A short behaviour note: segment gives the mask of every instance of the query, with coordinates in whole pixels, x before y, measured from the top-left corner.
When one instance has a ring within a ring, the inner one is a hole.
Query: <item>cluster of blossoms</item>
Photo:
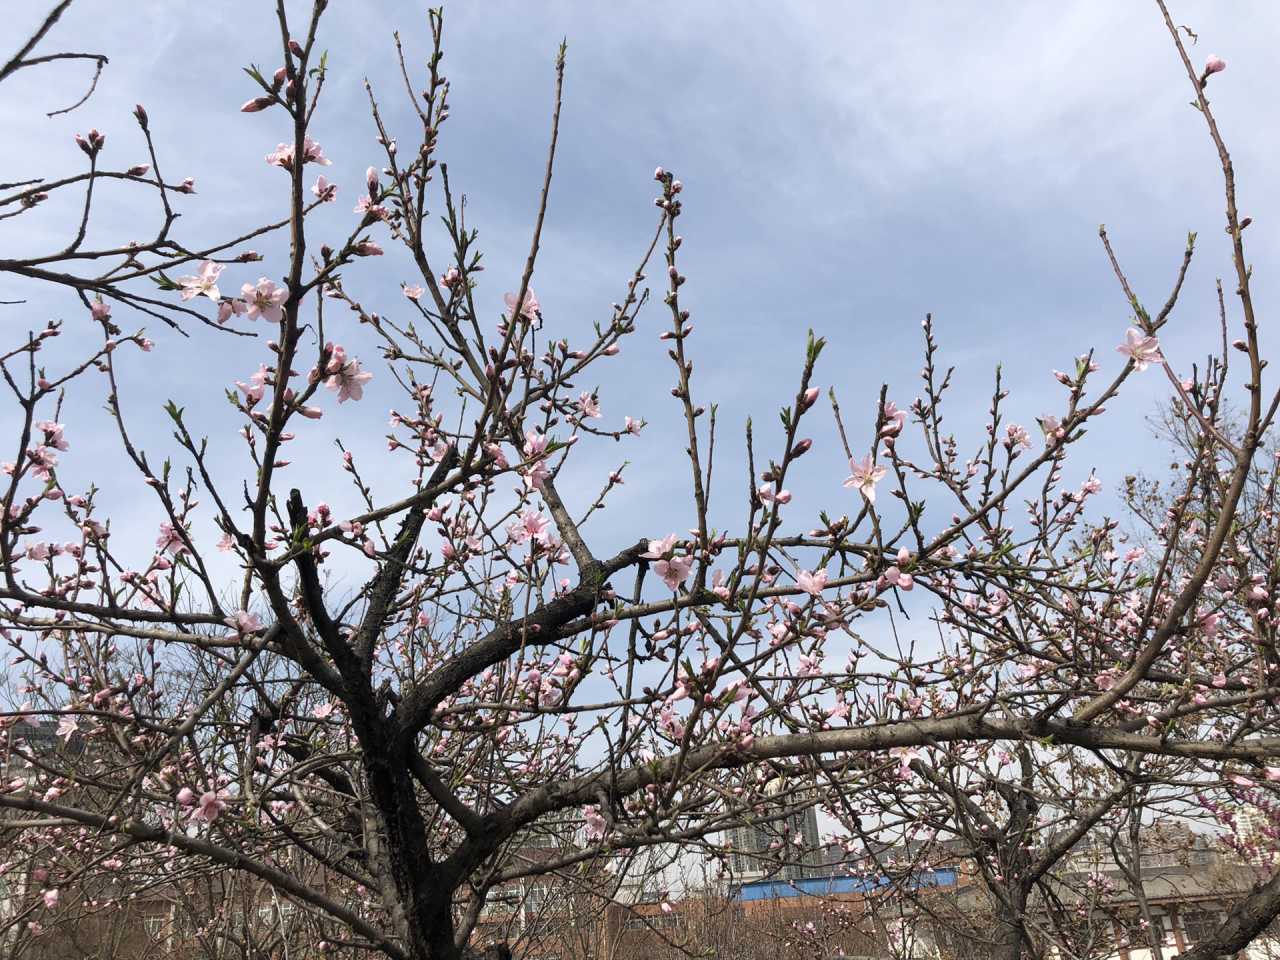
[[[310,376],[312,384],[322,379],[329,390],[337,391],[339,404],[348,399],[359,400],[363,397],[364,384],[372,379],[373,374],[362,370],[358,359],[348,357],[343,346],[330,343],[325,346],[329,359],[322,369],[318,368],[312,371]]]
[[[245,316],[251,320],[261,319],[270,323],[279,323],[283,317],[284,305],[288,298],[288,291],[267,278],[261,278],[255,283],[243,283],[239,298],[223,298],[217,284],[225,265],[205,260],[195,274],[178,278],[177,284],[181,289],[181,299],[185,301],[204,295],[218,304],[218,323],[224,323],[233,316]]]

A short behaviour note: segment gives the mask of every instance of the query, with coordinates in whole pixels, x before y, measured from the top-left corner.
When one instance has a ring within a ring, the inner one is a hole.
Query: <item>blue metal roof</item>
[[[735,891],[735,899],[749,901],[866,892],[889,885],[889,878],[882,876],[845,876],[814,877],[789,880],[774,880],[768,879],[744,883]],[[957,871],[948,868],[922,871],[906,883],[911,888],[931,886],[951,886],[957,883]]]

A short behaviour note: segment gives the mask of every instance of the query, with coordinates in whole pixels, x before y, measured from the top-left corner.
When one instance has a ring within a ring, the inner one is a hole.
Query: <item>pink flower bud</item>
[[[134,115],[141,127],[145,132],[148,128],[148,115],[144,108],[141,104],[135,104]]]
[[[1220,72],[1226,69],[1226,62],[1215,55],[1210,55],[1207,59],[1205,65],[1205,74],[1208,75]]]
[[[262,96],[247,101],[241,108],[241,112],[249,113],[262,111],[274,103],[272,98],[266,96]]]

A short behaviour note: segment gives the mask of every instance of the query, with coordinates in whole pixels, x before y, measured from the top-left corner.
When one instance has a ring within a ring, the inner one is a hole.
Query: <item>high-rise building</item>
[[[732,848],[730,865],[735,881],[745,881],[767,877],[780,880],[800,879],[810,875],[821,859],[816,804],[810,803],[798,809],[798,797],[792,795],[783,800],[770,801],[750,819],[727,831],[727,839]],[[766,796],[775,796],[783,790],[782,780],[773,780],[765,787]]]

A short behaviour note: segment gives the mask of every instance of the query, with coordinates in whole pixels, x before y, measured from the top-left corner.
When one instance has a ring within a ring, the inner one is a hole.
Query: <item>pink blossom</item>
[[[387,212],[385,208],[377,203],[367,195],[362,195],[358,200],[353,210],[353,212],[362,214],[367,217],[386,220]]]
[[[234,299],[228,299],[220,302],[218,306],[217,323],[224,324],[234,315],[241,315],[245,313],[247,309],[247,305],[242,300]]]
[[[775,502],[780,505],[784,505],[790,502],[792,498],[791,492],[787,490],[779,490],[775,492],[772,483],[766,483],[759,487],[757,491],[757,495],[762,502]]]
[[[411,300],[417,302],[425,291],[425,288],[421,286],[411,286],[407,285],[402,288],[404,296]]]
[[[336,708],[336,706],[332,701],[316,706],[312,712],[313,716],[317,719],[322,720],[326,719],[331,716]]]
[[[270,154],[266,155],[265,159],[268,164],[277,166],[287,170],[293,167],[295,156],[295,149],[293,144],[281,144]],[[328,165],[332,162],[324,156],[322,147],[308,136],[304,140],[302,164],[311,163],[317,163],[323,165]]]
[[[1227,65],[1226,62],[1217,56],[1211,54],[1207,58],[1204,69],[1206,75],[1214,74],[1225,70]]]
[[[626,416],[624,422],[624,431],[629,434],[638,436],[643,426],[643,422],[634,419],[630,416]]]
[[[1022,449],[1029,449],[1031,445],[1030,438],[1027,430],[1019,425],[1011,424],[1006,428],[1007,442],[1011,447],[1018,447]]]
[[[673,533],[658,541],[650,541],[648,551],[640,555],[645,559],[655,560],[654,569],[670,589],[674,590],[687,579],[691,571],[694,559],[692,556],[677,557],[672,556],[677,536]]]
[[[588,418],[595,419],[600,419],[602,415],[598,402],[595,396],[588,392],[584,392],[580,394],[579,403],[579,407],[583,415]]]
[[[159,528],[160,534],[156,541],[156,549],[162,552],[166,551],[175,556],[180,555],[188,550],[181,533],[169,521],[162,521]]]
[[[42,899],[45,907],[49,909],[57,908],[59,900],[59,889],[49,889],[42,892]]]
[[[820,596],[828,581],[828,572],[823,569],[815,572],[811,572],[807,570],[801,570],[796,577],[796,582],[800,589],[814,596]]]
[[[886,401],[883,406],[882,413],[885,422],[881,430],[881,436],[889,438],[896,437],[903,431],[906,416],[905,411],[900,411],[892,401]]]
[[[339,404],[349,399],[359,401],[363,395],[364,385],[373,378],[373,373],[362,371],[359,359],[347,359],[344,353],[337,353],[342,349],[338,347],[326,368],[328,375],[324,383],[328,389],[337,391]]]
[[[78,727],[77,718],[73,715],[69,714],[65,714],[60,717],[58,726],[55,734],[69,741],[74,734],[78,732]]]
[[[548,435],[532,430],[526,432],[523,451],[527,459],[533,459],[543,455],[546,451],[549,440]]]
[[[851,476],[845,480],[843,486],[847,488],[857,488],[868,502],[874,504],[876,495],[875,486],[887,473],[886,468],[874,464],[870,454],[861,461],[850,460]]]
[[[1054,441],[1062,439],[1065,435],[1065,430],[1062,426],[1060,420],[1056,416],[1046,415],[1042,417],[1037,418],[1047,442],[1045,443],[1050,444]]]
[[[588,841],[602,840],[607,830],[607,822],[600,812],[598,806],[588,805],[582,808],[585,825],[585,836]]]
[[[891,755],[897,757],[899,761],[899,768],[898,773],[901,778],[909,778],[912,774],[910,764],[919,757],[920,753],[918,749],[914,747],[899,747],[894,748],[890,751]]]
[[[260,369],[251,376],[249,383],[236,380],[236,385],[245,395],[251,406],[261,401],[264,395],[269,371],[265,364],[260,364]]]
[[[244,610],[239,610],[233,615],[223,621],[236,632],[228,636],[231,638],[242,637],[256,632],[262,629],[263,623],[257,615]]]
[[[204,261],[200,266],[196,274],[192,276],[178,277],[177,284],[182,287],[181,300],[187,301],[199,295],[203,295],[215,301],[220,300],[220,293],[216,283],[225,266],[211,261]]]
[[[284,302],[288,299],[288,291],[266,278],[260,278],[256,285],[247,283],[242,286],[241,296],[246,306],[247,315],[251,320],[260,317],[269,322],[278,323],[282,319]]]
[[[43,432],[45,444],[61,451],[69,450],[69,444],[64,438],[64,425],[51,421],[40,421],[35,424],[36,428]]]
[[[226,804],[216,791],[206,791],[201,796],[190,816],[191,822],[202,822],[210,824],[215,820],[225,808]]]
[[[177,793],[176,798],[179,804],[183,806],[191,806],[195,804],[196,797],[193,790],[189,787],[183,787]]]
[[[1148,336],[1134,328],[1129,328],[1126,333],[1126,341],[1117,347],[1117,351],[1129,357],[1131,361],[1139,372],[1145,371],[1151,363],[1159,364],[1165,362],[1161,353],[1158,339],[1153,336]]]
[[[92,318],[97,321],[103,321],[109,319],[111,312],[111,306],[99,300],[91,301],[90,307]]]
[[[911,574],[902,572],[899,566],[894,565],[886,569],[880,579],[881,585],[895,587],[904,591],[912,591],[914,584],[914,580]]]
[[[674,590],[687,579],[690,574],[694,558],[690,556],[674,557],[669,560],[660,560],[655,563],[655,570],[670,589]]]
[[[523,544],[531,539],[539,542],[546,543],[548,539],[548,532],[549,520],[537,510],[530,509],[523,512],[521,516],[510,524],[507,529],[512,541],[517,544]]]
[[[39,479],[48,481],[51,477],[51,472],[58,462],[56,454],[47,445],[41,444],[27,451],[33,475]],[[12,473],[7,469],[5,473]]]
[[[334,200],[338,189],[337,185],[330,183],[324,175],[319,175],[315,183],[311,189],[313,194],[322,202],[330,202]]]
[[[712,593],[724,600],[728,600],[730,596],[730,592],[727,585],[725,575],[723,570],[717,570],[713,575],[711,586]]]
[[[540,325],[542,319],[539,302],[532,288],[526,291],[523,303],[519,312],[521,317],[525,320],[535,324],[535,329]],[[503,296],[506,307],[505,317],[509,320],[513,319],[516,305],[516,294],[508,293]]]
[[[648,550],[640,556],[647,559],[662,559],[673,551],[677,538],[676,533],[671,533],[666,537],[659,540],[650,540],[648,544]]]

